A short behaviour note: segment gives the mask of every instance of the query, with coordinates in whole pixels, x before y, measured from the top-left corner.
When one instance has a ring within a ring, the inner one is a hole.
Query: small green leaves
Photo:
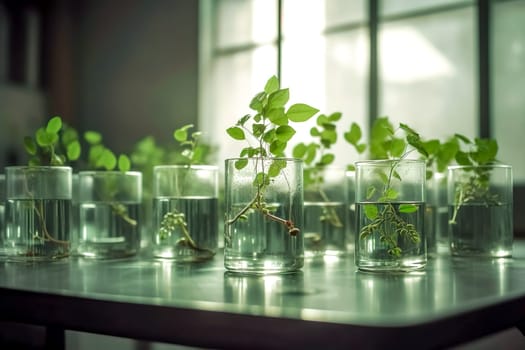
[[[53,134],[57,134],[60,130],[62,127],[62,121],[60,117],[59,116],[55,116],[48,121],[46,128],[46,132]]]
[[[320,111],[319,110],[308,105],[300,103],[298,103],[291,106],[286,113],[288,119],[294,122],[304,122],[308,120]]]
[[[376,188],[374,186],[370,186],[367,188],[366,197],[367,200],[371,200],[376,192]]]
[[[418,209],[418,207],[416,205],[412,204],[401,204],[398,209],[399,212],[402,213],[413,213],[417,211]]]
[[[91,145],[99,144],[102,140],[102,135],[99,133],[98,132],[89,130],[84,133],[84,139]]]
[[[227,129],[226,131],[230,137],[231,137],[236,140],[243,140],[245,139],[245,135],[243,130],[239,127],[234,126]]]
[[[278,90],[270,94],[268,98],[267,109],[269,110],[277,108],[281,108],[285,106],[289,99],[289,89],[281,89],[283,90]]]
[[[175,130],[173,134],[174,139],[179,142],[183,142],[187,141],[188,137],[188,129],[193,128],[193,124],[189,124]]]
[[[235,164],[235,168],[238,170],[240,170],[244,168],[248,163],[248,159],[244,158],[243,158],[236,160]]]
[[[286,125],[282,125],[276,128],[275,134],[276,138],[282,142],[287,142],[295,135],[296,131],[290,126]]]
[[[131,162],[128,156],[123,154],[121,154],[118,159],[118,167],[121,172],[126,172],[130,170],[131,166]]]
[[[37,145],[33,138],[27,136],[25,137],[24,138],[24,147],[26,151],[29,155],[36,155],[37,151]]]
[[[81,146],[79,141],[77,140],[73,140],[75,141],[70,142],[66,147],[67,158],[71,160],[78,160],[81,154]]]
[[[372,204],[365,204],[363,207],[365,215],[371,221],[377,218],[378,214],[378,209],[376,205]]]
[[[278,79],[276,76],[272,76],[267,82],[264,88],[264,90],[266,94],[270,94],[280,89],[280,84]]]
[[[286,161],[282,159],[275,159],[271,164],[268,171],[268,175],[271,177],[275,177],[279,175],[281,172],[286,166]]]

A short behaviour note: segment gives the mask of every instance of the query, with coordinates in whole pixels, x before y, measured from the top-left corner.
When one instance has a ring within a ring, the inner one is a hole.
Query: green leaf
[[[120,154],[118,160],[118,167],[121,172],[125,172],[129,171],[131,167],[131,163],[129,157],[126,155],[124,154]]]
[[[316,127],[312,127],[310,130],[310,135],[314,137],[317,137],[321,135],[321,133]]]
[[[48,147],[54,145],[58,140],[58,134],[52,132],[48,132],[47,130],[43,128],[39,128],[36,133],[36,141],[39,146],[44,147]]]
[[[389,188],[385,191],[384,195],[387,200],[393,200],[397,198],[398,197],[398,193],[395,189],[391,188]]]
[[[455,158],[457,163],[460,165],[469,165],[467,166],[473,165],[472,161],[470,159],[468,154],[462,151],[458,151],[456,154]]]
[[[392,138],[390,146],[390,151],[392,156],[398,158],[396,157],[401,157],[404,153],[406,148],[406,144],[404,140],[399,138]]]
[[[240,170],[246,167],[248,163],[248,159],[244,158],[242,158],[235,161],[235,168],[238,170]]]
[[[261,172],[257,173],[253,182],[254,185],[257,186],[263,186],[269,184],[269,178],[265,173]]]
[[[267,114],[267,117],[273,124],[278,125],[286,125],[288,124],[288,120],[286,116],[285,111],[283,107],[279,108],[274,108],[269,110]]]
[[[455,133],[454,136],[458,139],[462,141],[463,143],[468,144],[472,144],[472,141],[467,137],[461,134]]]
[[[278,90],[280,86],[280,83],[278,78],[274,75],[268,80],[264,88],[264,91],[268,94],[270,94]]]
[[[370,204],[365,204],[364,207],[364,212],[366,216],[369,220],[373,220],[377,218],[378,214],[378,209],[376,205]]]
[[[268,176],[273,177],[277,177],[286,166],[286,161],[281,159],[277,159],[279,160],[274,160],[270,165],[268,172]]]
[[[23,138],[24,146],[24,147],[26,151],[29,155],[36,155],[37,151],[37,145],[34,140],[34,139],[28,136],[27,136]]]
[[[308,120],[316,114],[319,110],[308,105],[300,103],[291,106],[286,113],[288,119],[294,122],[303,122]]]
[[[276,137],[276,129],[270,129],[270,130],[264,133],[263,136],[263,141],[267,143],[270,143],[274,141]]]
[[[110,150],[106,148],[107,149],[104,149],[99,158],[97,161],[96,166],[105,168],[107,170],[112,170],[116,167],[117,163],[117,159],[113,152]]]
[[[328,118],[331,122],[335,122],[340,120],[342,116],[342,113],[340,112],[335,112],[331,114]]]
[[[304,158],[304,162],[307,164],[311,164],[314,160],[316,156],[318,147],[320,147],[318,145],[311,143],[313,144],[308,145],[307,148],[306,155]]]
[[[389,180],[388,176],[381,170],[375,170],[374,172],[379,176],[383,184],[387,184]]]
[[[370,186],[367,188],[366,199],[368,200],[372,199],[372,198],[376,192],[376,188],[374,186]]]
[[[323,114],[322,114],[317,117],[316,122],[317,125],[323,127],[327,124],[330,124],[330,122],[327,116]]]
[[[307,147],[303,142],[299,143],[293,148],[292,155],[295,158],[302,159],[306,153],[307,149]]]
[[[193,127],[193,124],[189,124],[175,130],[173,134],[174,139],[179,142],[183,142],[187,140],[188,138],[188,129]]]
[[[337,134],[335,130],[323,130],[321,133],[321,143],[322,141],[324,147],[329,148],[330,148],[330,146],[336,143],[337,139]]]
[[[400,128],[406,132],[406,133],[414,135],[418,135],[419,137],[418,133],[407,125],[403,123],[400,123]]]
[[[344,133],[344,137],[346,141],[353,145],[357,145],[362,136],[362,132],[360,127],[359,126],[359,125],[354,122],[353,121],[351,125],[349,131]]]
[[[227,132],[229,136],[236,140],[243,140],[245,139],[245,135],[243,130],[239,127],[234,126],[227,129],[226,132]]]
[[[55,116],[49,120],[46,127],[46,131],[49,133],[58,133],[62,127],[62,121],[60,117],[59,116]]]
[[[283,108],[288,101],[289,99],[289,90],[287,87],[286,89],[278,90],[269,95],[268,100],[267,107],[268,109]]]
[[[283,142],[287,142],[294,136],[296,132],[295,129],[288,125],[280,125],[276,130],[276,135],[277,139]]]
[[[67,128],[62,130],[62,144],[66,146],[75,141],[78,141],[78,134],[76,130],[70,127]]]
[[[263,104],[265,99],[267,95],[265,92],[261,92],[254,96],[251,102],[250,103],[249,107],[254,110],[260,113],[263,109]]]
[[[323,165],[327,165],[331,164],[334,160],[335,159],[335,155],[330,153],[326,154],[324,154],[321,158],[320,163]]]
[[[71,142],[66,146],[67,159],[72,160],[72,161],[76,160],[80,157],[81,153],[81,147],[80,143],[76,140]]]
[[[262,123],[256,123],[252,124],[252,132],[254,136],[258,138],[262,135],[263,135],[266,130],[266,125]]]
[[[88,143],[92,145],[99,144],[102,140],[102,135],[99,133],[95,131],[86,131],[84,134],[84,138]]]
[[[285,148],[286,150],[287,142],[284,142],[278,139],[275,139],[270,145],[270,151],[273,155],[278,156],[279,156],[283,155]]]
[[[402,213],[412,213],[417,211],[418,209],[418,207],[416,205],[412,204],[401,204],[398,209],[399,212]]]

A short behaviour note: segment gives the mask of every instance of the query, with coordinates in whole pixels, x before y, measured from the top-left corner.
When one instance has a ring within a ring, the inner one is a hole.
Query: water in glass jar
[[[6,227],[5,252],[8,256],[8,259],[25,261],[29,260],[36,261],[40,260],[44,261],[62,258],[70,255],[71,200],[53,199],[9,199],[6,203],[5,215]]]
[[[262,274],[269,273],[281,273],[295,271],[301,268],[304,263],[304,252],[302,232],[295,236],[291,235],[283,224],[270,219],[257,210],[251,209],[246,212],[244,217],[237,220],[233,223],[227,220],[225,224],[225,240],[224,247],[225,267],[229,270],[237,272]],[[275,203],[267,204],[272,210],[272,214],[277,217],[284,218],[293,217],[299,224],[302,220],[302,206],[294,206],[292,216],[282,205]],[[244,208],[246,204],[232,205],[226,217],[231,219]]]
[[[84,202],[79,204],[79,235],[80,237],[76,251],[79,255],[88,258],[119,258],[133,255],[137,253],[140,241],[140,224],[139,220],[140,204],[136,203],[114,202]]]
[[[214,256],[218,245],[218,199],[214,197],[190,197],[174,198],[163,197],[154,199],[153,210],[155,240],[152,254],[157,257],[174,259],[180,261],[196,261],[208,259]]]
[[[482,203],[474,203],[472,204],[464,204],[458,209],[455,222],[450,224],[450,247],[452,255],[464,256],[509,257],[512,255],[513,236],[512,219],[512,204],[489,205]],[[449,206],[449,217],[453,218],[454,206]]]
[[[426,264],[426,242],[424,234],[425,204],[421,202],[408,202],[400,203],[390,202],[386,203],[357,203],[356,209],[358,225],[356,235],[356,264],[359,269],[374,271],[408,271],[423,268]],[[377,207],[378,217],[383,221],[378,221],[371,234],[365,238],[360,237],[364,227],[376,222],[369,219],[365,214],[365,206],[372,204]],[[419,242],[415,242],[400,230],[399,222],[412,225],[420,238]],[[412,204],[418,209],[411,213],[404,213],[399,211],[400,205]],[[399,255],[392,254],[391,249],[395,245],[401,250]]]
[[[342,255],[346,253],[347,217],[346,205],[342,202],[304,202],[304,223],[303,227],[304,237],[304,248],[306,256],[327,255]]]

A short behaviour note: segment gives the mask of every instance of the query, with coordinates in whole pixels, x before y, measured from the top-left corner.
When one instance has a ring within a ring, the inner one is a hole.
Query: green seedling
[[[301,231],[291,219],[287,219],[274,215],[272,208],[266,203],[264,195],[266,190],[275,177],[279,176],[286,165],[285,159],[274,159],[267,168],[264,161],[274,157],[280,157],[284,156],[288,143],[296,133],[290,122],[298,123],[307,121],[316,114],[318,110],[306,104],[298,103],[286,108],[289,98],[289,88],[280,89],[280,83],[277,77],[273,76],[267,82],[263,91],[254,96],[249,107],[256,113],[244,115],[234,126],[227,128],[226,132],[232,139],[249,143],[248,147],[243,148],[240,152],[240,157],[235,164],[236,169],[240,170],[248,166],[248,159],[255,159],[255,176],[253,180],[253,185],[256,189],[255,196],[247,205],[231,218],[227,219],[226,225],[231,225],[240,220],[244,219],[253,212],[260,213],[270,220],[280,223],[290,235],[295,236]]]

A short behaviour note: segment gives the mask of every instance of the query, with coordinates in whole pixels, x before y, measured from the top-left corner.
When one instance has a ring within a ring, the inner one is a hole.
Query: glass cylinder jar
[[[79,223],[78,234],[74,241],[74,247],[75,253],[82,257],[98,259],[119,258],[135,255],[139,251],[140,241],[140,208],[142,197],[142,173],[133,171],[124,172],[99,170],[100,171],[82,171],[78,173],[78,217]]]
[[[10,166],[5,168],[6,182],[6,207],[5,212],[6,230],[3,242],[6,259],[17,261],[50,261],[70,256],[71,207],[72,191],[72,168],[65,166]]]
[[[396,159],[392,160],[380,160],[362,161],[356,163],[356,206],[357,224],[355,250],[355,263],[360,270],[377,271],[409,271],[424,268],[427,262],[426,239],[424,234],[425,206],[425,183],[426,169],[424,161],[420,160]]]
[[[210,259],[215,255],[218,245],[218,167],[209,165],[164,165],[154,167],[153,182],[153,225],[154,238],[152,248],[153,255],[157,257],[189,262]]]
[[[304,220],[303,228],[305,256],[321,256],[325,255],[334,256],[339,256],[347,253],[347,245],[346,241],[348,226],[348,206],[346,173],[346,169],[339,167],[321,167],[317,168],[310,168],[304,171],[304,212],[303,216]]]
[[[261,274],[293,272],[303,267],[304,255],[302,226],[303,220],[303,172],[301,160],[286,158],[237,158],[225,160],[225,173],[226,177],[225,190],[224,256],[226,269],[237,272]]]
[[[452,255],[463,256],[508,257],[512,256],[513,234],[513,190],[512,167],[508,165],[499,164],[495,165],[475,166],[449,166],[448,187],[449,221],[450,250]]]

